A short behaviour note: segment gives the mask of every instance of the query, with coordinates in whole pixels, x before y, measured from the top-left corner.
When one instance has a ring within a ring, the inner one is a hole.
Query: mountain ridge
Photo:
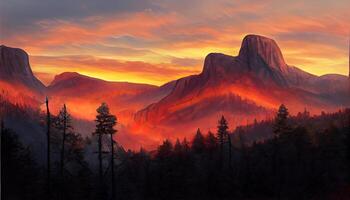
[[[142,86],[157,87],[159,87],[151,84],[140,83],[136,83],[124,81],[109,81],[102,79],[89,76],[81,74],[77,72],[63,72],[54,76],[54,78],[48,86],[49,87],[51,87],[62,82],[77,78],[79,78],[92,81],[98,81],[106,83],[111,83],[111,84],[115,83],[124,84],[137,85]]]
[[[29,62],[29,57],[27,53],[23,49],[17,48],[8,47],[4,45],[0,45],[0,80],[6,81],[15,84],[21,84],[36,92],[43,93],[45,90],[45,86],[34,75],[31,69]]]
[[[178,79],[174,88],[168,95],[158,102],[147,107],[141,110],[135,114],[135,123],[147,124],[151,127],[157,126],[157,124],[167,123],[167,120],[176,121],[176,116],[182,116],[182,111],[185,112],[190,108],[197,110],[193,105],[200,107],[205,104],[205,101],[215,95],[224,97],[229,94],[235,94],[246,100],[255,102],[259,106],[263,106],[268,109],[275,109],[282,103],[287,103],[293,113],[308,108],[313,112],[317,112],[323,109],[334,109],[346,104],[347,99],[341,97],[345,95],[345,87],[338,90],[333,86],[325,87],[330,80],[330,76],[324,76],[320,77],[306,72],[296,67],[287,65],[284,60],[283,55],[277,44],[274,40],[262,36],[254,35],[248,35],[242,41],[241,48],[237,56],[231,56],[220,53],[211,53],[207,55],[204,61],[202,72],[197,75],[193,75]],[[333,85],[342,85],[346,86],[344,77],[340,75],[332,81]],[[189,113],[192,117],[192,121],[206,116],[199,116],[199,113]],[[220,116],[220,112],[225,112],[229,107],[218,108],[217,116]],[[185,123],[178,117],[177,120],[181,123]],[[217,104],[213,101],[213,105]]]
[[[272,116],[277,106],[282,103],[286,103],[292,114],[306,108],[313,113],[338,109],[349,104],[349,100],[346,95],[348,77],[341,75],[328,74],[321,76],[317,76],[285,63],[282,52],[274,40],[259,35],[248,35],[242,41],[241,48],[237,56],[232,56],[219,53],[211,53],[206,56],[203,65],[203,69],[199,74],[183,77],[160,86],[139,83],[117,82],[108,81],[83,75],[76,72],[64,72],[55,76],[51,83],[46,87],[33,75],[29,63],[28,54],[20,49],[12,48],[14,53],[5,53],[1,50],[0,80],[11,86],[18,82],[25,86],[28,81],[28,88],[37,91],[41,91],[50,97],[50,104],[53,114],[66,103],[72,116],[86,120],[92,120],[96,114],[95,110],[103,101],[109,104],[112,112],[118,116],[121,131],[131,135],[125,137],[130,139],[133,134],[153,133],[147,137],[151,140],[175,137],[172,133],[177,129],[185,130],[183,134],[189,133],[200,127],[205,131],[215,127],[215,122],[221,115],[225,115],[232,127],[258,120],[263,120]],[[10,90],[16,93],[12,99],[21,97],[22,90],[17,87]],[[37,97],[42,105],[43,96]],[[29,102],[25,98],[22,102]],[[29,94],[30,98],[36,95]],[[11,63],[5,65],[1,63]]]

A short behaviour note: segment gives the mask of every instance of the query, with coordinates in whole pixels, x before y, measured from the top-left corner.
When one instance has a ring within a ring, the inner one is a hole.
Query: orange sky
[[[319,75],[330,73],[348,74],[348,44],[349,34],[350,4],[349,0],[331,1],[321,1],[315,2],[267,0],[263,2],[258,0],[238,1],[222,0],[212,1],[208,0],[178,1],[165,0],[123,1],[103,1],[97,4],[92,0],[79,0],[72,2],[68,0],[55,1],[49,0],[45,3],[38,0],[18,0],[14,1],[4,0],[0,6],[1,38],[1,44],[22,48],[30,54],[30,61],[34,72],[41,80],[47,84],[51,81],[54,75],[66,71],[76,71],[83,74],[108,80],[148,83],[159,85],[171,80],[201,71],[204,58],[209,52],[219,52],[231,55],[237,55],[239,50],[241,41],[245,35],[250,33],[259,34],[275,39],[279,45],[288,64],[297,66],[309,72]]]

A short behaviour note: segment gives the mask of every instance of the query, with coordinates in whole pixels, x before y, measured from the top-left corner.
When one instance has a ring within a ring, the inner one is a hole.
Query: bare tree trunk
[[[52,198],[51,197],[51,177],[50,154],[50,136],[51,118],[49,108],[49,102],[47,96],[46,98],[46,102],[47,120],[47,181],[48,199]]]
[[[102,163],[102,135],[100,132],[98,135],[98,151],[99,167],[99,175],[100,187],[102,184],[102,178],[103,174]]]
[[[60,167],[60,174],[62,183],[62,199],[64,199],[64,195],[65,193],[63,188],[65,187],[64,171],[64,167],[65,149],[66,134],[67,126],[67,115],[66,106],[64,103],[63,112],[63,128],[61,150]]]
[[[110,134],[111,140],[111,180],[112,178],[111,182],[112,192],[111,190],[112,196],[112,200],[116,199],[115,198],[115,182],[114,178],[115,180],[114,171],[114,145],[113,134]]]

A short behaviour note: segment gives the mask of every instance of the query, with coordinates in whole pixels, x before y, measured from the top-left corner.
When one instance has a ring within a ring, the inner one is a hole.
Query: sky
[[[68,71],[73,71],[110,81],[124,81],[160,85],[184,76],[201,73],[204,57],[211,52],[219,52],[234,56],[238,54],[243,37],[248,34],[257,34],[273,38],[280,47],[287,63],[317,75],[332,73],[348,74],[350,16],[350,0],[329,1],[321,0],[300,1],[292,0],[245,0],[239,1],[225,0],[91,0],[0,0],[0,43],[8,46],[22,48],[30,55],[31,66],[36,76],[46,84],[49,84],[56,74]]]

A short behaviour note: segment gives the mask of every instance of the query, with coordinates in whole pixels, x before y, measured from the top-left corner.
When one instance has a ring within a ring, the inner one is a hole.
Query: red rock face
[[[251,70],[255,70],[259,71],[260,70],[267,67],[272,70],[286,74],[287,72],[287,66],[285,62],[281,52],[278,46],[274,40],[262,36],[254,35],[247,35],[243,40],[241,48],[239,53],[238,58],[248,65]]]
[[[255,118],[262,119],[272,115],[274,110],[282,103],[286,104],[293,114],[306,108],[315,113],[325,110],[338,109],[342,104],[346,104],[347,100],[343,97],[347,87],[329,88],[325,86],[330,83],[334,85],[347,85],[343,75],[335,78],[325,77],[318,77],[307,73],[295,67],[291,67],[286,64],[279,48],[275,41],[265,37],[254,35],[249,35],[244,38],[238,57],[234,57],[218,53],[211,53],[205,59],[202,73],[177,80],[175,87],[170,94],[158,102],[136,113],[135,120],[138,127],[149,126],[154,133],[159,126],[162,133],[173,132],[180,127],[190,130],[194,130],[199,127],[204,128],[215,128],[215,119],[224,114],[232,119],[232,126],[239,125]],[[233,100],[227,96],[235,96],[244,100],[242,101]],[[239,107],[244,107],[246,112],[239,112]],[[172,130],[167,129],[172,126]]]
[[[0,47],[0,80],[8,82],[12,82],[18,84],[22,84],[30,89],[41,93],[45,91],[45,87],[33,74],[29,63],[28,54],[21,49],[7,47],[3,45]]]
[[[15,104],[29,106],[36,108],[41,104],[40,100],[44,98],[45,87],[33,74],[29,63],[28,54],[21,49],[7,47],[3,45],[0,48],[0,85],[1,97]]]

